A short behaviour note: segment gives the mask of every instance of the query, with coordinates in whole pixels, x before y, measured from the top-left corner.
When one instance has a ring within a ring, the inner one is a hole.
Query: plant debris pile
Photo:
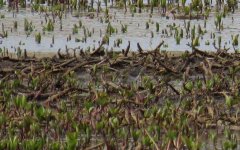
[[[17,59],[6,56],[0,57],[0,149],[97,149],[105,147],[109,149],[202,149],[206,142],[204,138],[208,139],[212,146],[227,149],[237,149],[238,143],[235,133],[239,130],[239,119],[240,55],[220,51],[213,53],[205,52],[193,47],[193,52],[186,52],[179,56],[171,56],[167,53],[159,50],[161,44],[153,51],[144,51],[138,43],[139,52],[129,52],[129,47],[121,53],[103,51],[99,49],[92,52],[82,52],[78,56],[75,49],[71,55],[69,50],[64,54],[59,51],[56,57],[39,59],[27,57]],[[224,142],[217,144],[217,134],[224,132]]]

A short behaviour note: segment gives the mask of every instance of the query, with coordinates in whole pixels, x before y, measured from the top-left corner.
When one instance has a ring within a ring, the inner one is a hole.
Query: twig
[[[68,93],[70,91],[72,91],[72,88],[68,88],[64,90],[59,92],[54,95],[50,96],[45,102],[44,100],[44,105],[49,105],[50,102],[54,101]]]
[[[156,150],[160,150],[160,149],[157,144],[152,137],[145,128],[145,131],[148,136],[153,143],[156,149]]]
[[[125,51],[124,50],[124,55],[126,58],[128,54],[130,49],[130,41],[128,41],[128,45]]]
[[[152,51],[157,51],[164,43],[164,41],[163,41]]]
[[[77,65],[72,68],[71,68],[64,73],[64,75],[66,75],[70,73],[71,71],[75,71],[77,69],[89,64],[96,63],[100,62],[100,60],[91,60],[93,61],[88,61],[81,63]]]
[[[104,143],[100,143],[91,147],[86,148],[85,150],[92,150],[97,148],[103,145],[104,145]]]
[[[143,49],[141,47],[139,43],[137,43],[137,45],[139,53],[143,53]]]
[[[77,58],[73,58],[69,60],[64,62],[61,64],[54,66],[54,68],[58,68],[63,67],[75,61],[76,59]]]
[[[167,85],[178,95],[180,95],[180,92],[176,89],[170,84],[167,82],[166,85]]]
[[[91,53],[90,52],[90,56],[98,56],[104,54],[104,51],[101,52],[102,49],[101,49],[104,43],[102,42],[98,48]]]
[[[166,69],[168,72],[171,72],[175,74],[178,73],[178,72],[174,70],[169,67],[168,67],[164,64],[158,60],[159,65]]]

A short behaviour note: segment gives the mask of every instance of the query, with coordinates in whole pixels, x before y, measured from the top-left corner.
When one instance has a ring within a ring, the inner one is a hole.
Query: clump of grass
[[[108,23],[109,21],[109,9],[107,7],[105,10],[105,23]]]
[[[237,35],[233,36],[232,34],[232,45],[234,46],[238,46],[239,42],[238,43],[239,35],[238,33]]]
[[[4,0],[0,0],[0,8],[1,8],[5,5]]]
[[[78,28],[76,24],[74,24],[72,31],[73,34],[77,34],[78,32]]]
[[[189,15],[190,13],[190,7],[189,6],[185,6],[183,10],[184,10],[184,15]]]
[[[109,44],[109,35],[107,34],[103,37],[102,42],[102,43],[107,44]]]
[[[200,45],[199,38],[200,37],[195,37],[192,42],[192,46],[195,47]]]
[[[215,24],[216,30],[217,28],[219,32],[222,28],[223,30],[223,20],[222,22],[223,14],[221,13],[217,13],[217,15],[215,17]]]
[[[191,30],[191,38],[194,39],[195,39],[196,32],[195,28],[195,24]]]
[[[52,20],[50,20],[52,19],[48,20],[47,24],[43,29],[44,31],[48,31],[49,32],[54,31],[54,24]]]
[[[132,15],[132,17],[134,17],[134,13],[138,12],[137,11],[136,6],[135,5],[131,5],[130,8]]]
[[[33,27],[32,22],[29,22],[25,17],[24,22],[24,31],[28,32],[32,32],[33,31]]]
[[[114,47],[119,47],[120,45],[121,43],[122,45],[122,40],[123,39],[119,38],[115,40],[114,43]]]
[[[160,5],[162,9],[162,13],[166,13],[167,1],[168,0],[160,0]]]
[[[75,41],[76,43],[81,42],[81,39],[77,38],[75,38]]]
[[[205,45],[210,45],[210,43],[208,39],[206,42],[205,40]]]
[[[16,50],[16,54],[19,59],[22,55],[22,51],[20,47],[19,46]]]
[[[203,7],[202,1],[200,0],[192,0],[192,5],[191,6],[193,10],[198,11]]]
[[[190,30],[190,28],[191,24],[189,20],[186,24],[186,21],[184,25],[186,30],[187,36],[188,37]]]
[[[235,12],[235,8],[237,4],[238,6],[237,1],[238,0],[227,0],[227,4],[229,12],[230,11],[232,11],[233,14]]]
[[[138,13],[141,13],[142,11],[143,4],[143,0],[137,0],[138,9]]]
[[[4,38],[7,38],[8,36],[8,31],[4,31],[4,29],[2,34]]]
[[[39,32],[35,34],[35,40],[39,45],[41,42],[41,33]]]
[[[176,38],[176,44],[179,45],[180,43],[181,37],[180,36],[176,36],[175,40]]]
[[[121,24],[121,29],[122,33],[126,33],[127,31],[127,27],[129,26]]]
[[[198,28],[198,34],[200,35],[204,33],[199,23]]]
[[[40,4],[35,3],[31,5],[32,10],[37,11],[39,11],[40,5]]]
[[[187,0],[181,0],[182,6],[185,7],[186,1]]]
[[[112,35],[113,32],[114,34],[116,30],[115,29],[111,24],[112,23],[108,23],[107,29],[106,32],[107,34]]]

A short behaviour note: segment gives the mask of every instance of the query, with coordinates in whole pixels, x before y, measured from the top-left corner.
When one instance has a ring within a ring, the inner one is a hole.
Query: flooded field
[[[162,50],[173,51],[179,51],[192,50],[187,44],[191,43],[191,38],[184,38],[187,36],[185,26],[189,21],[188,19],[174,19],[173,15],[170,14],[168,18],[162,16],[159,10],[155,9],[153,13],[150,16],[150,10],[144,10],[142,14],[128,12],[124,14],[124,10],[114,9],[109,9],[109,14],[110,18],[108,22],[105,22],[104,13],[87,13],[74,11],[71,13],[66,12],[63,16],[62,20],[56,17],[54,25],[54,32],[43,31],[49,20],[53,20],[50,14],[32,12],[28,9],[20,10],[13,18],[13,13],[8,12],[5,8],[0,13],[4,17],[0,19],[0,23],[4,26],[4,30],[8,32],[8,37],[1,39],[0,47],[9,49],[12,52],[18,48],[25,49],[31,52],[55,52],[59,49],[63,49],[67,46],[69,48],[74,48],[79,47],[83,49],[98,47],[100,42],[106,33],[109,23],[115,31],[109,37],[109,44],[103,46],[109,50],[121,51],[121,50],[126,48],[129,40],[131,43],[131,51],[137,51],[137,43],[141,44],[142,48],[151,50],[158,45],[162,41],[166,41],[162,49]],[[195,26],[196,34],[199,34],[199,48],[205,50],[212,51],[216,51],[213,45],[214,42],[218,44],[218,39],[221,35],[221,46],[228,48],[232,51],[234,50],[232,43],[232,36],[236,36],[238,34],[240,21],[238,12],[234,14],[228,14],[226,18],[223,18],[223,31],[218,31],[215,26],[215,13],[210,13],[208,20],[199,19],[191,20],[190,23],[190,29]],[[24,29],[24,20],[26,19],[32,23],[32,31],[28,34]],[[177,44],[176,37],[176,30],[180,31],[183,30],[183,37]],[[35,40],[35,34],[41,33],[41,43],[37,43]],[[80,22],[83,27],[76,29],[77,33],[73,34],[74,25],[78,27]],[[14,30],[14,21],[17,22],[18,27]],[[122,26],[126,26],[126,31],[122,32]],[[159,24],[159,28],[157,33],[156,24]],[[200,27],[202,33],[197,33]],[[145,27],[147,23],[149,27]]]
[[[76,150],[80,149],[95,150],[143,150],[147,149],[166,150],[231,150],[240,149],[240,59],[239,46],[240,14],[237,0],[218,1],[204,0],[148,0],[113,0],[109,1],[59,0],[37,0],[31,1],[19,0],[10,0],[6,3],[0,0],[0,149],[13,150],[31,150],[36,149],[63,150]]]

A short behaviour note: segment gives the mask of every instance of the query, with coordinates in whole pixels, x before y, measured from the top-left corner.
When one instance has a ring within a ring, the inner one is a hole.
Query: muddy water
[[[21,10],[15,17],[4,8],[0,13],[6,17],[0,19],[0,24],[4,24],[5,31],[8,31],[8,37],[0,40],[1,41],[0,48],[7,48],[13,52],[19,47],[28,51],[37,52],[55,52],[59,49],[65,49],[66,46],[71,48],[80,47],[84,49],[89,48],[98,47],[99,43],[104,36],[108,23],[104,23],[104,13],[99,14],[98,18],[96,13],[93,19],[89,18],[86,14],[81,13],[79,17],[74,17],[77,12],[69,13],[64,16],[62,22],[62,30],[60,30],[60,20],[56,19],[54,26],[54,32],[46,32],[43,36],[43,26],[46,26],[44,14],[32,13],[29,9]],[[159,14],[159,10],[154,10],[152,17],[149,16],[150,12],[146,10],[141,14],[135,13],[133,17],[129,10],[125,15],[123,10],[114,9],[110,9],[110,15],[111,17],[110,22],[112,26],[118,30],[118,33],[113,33],[110,37],[110,44],[105,46],[108,49],[121,50],[126,48],[129,40],[131,43],[131,50],[136,51],[137,49],[137,43],[139,42],[143,49],[150,50],[154,48],[164,39],[165,43],[161,50],[174,51],[179,51],[192,50],[186,44],[192,42],[190,38],[185,38],[184,20],[175,20],[170,16],[169,20]],[[207,21],[207,25],[205,29],[203,20],[191,20],[191,26],[196,26],[196,36],[197,34],[197,28],[199,24],[206,33],[202,36],[200,36],[200,44],[199,48],[204,50],[215,51],[215,50],[212,44],[215,40],[218,44],[218,36],[222,36],[222,48],[224,46],[233,50],[231,36],[239,33],[240,29],[239,24],[240,24],[239,13],[237,13],[228,15],[223,21],[224,30],[220,32],[216,30],[214,22],[216,14],[212,13]],[[92,36],[87,38],[86,42],[76,42],[75,39],[81,39],[84,37],[83,28],[78,29],[78,34],[72,35],[71,41],[67,41],[67,36],[71,35],[74,24],[78,25],[80,20],[88,31],[92,32]],[[181,40],[178,46],[174,37],[174,30],[171,32],[168,26],[173,24],[174,22],[179,29],[182,28],[184,31],[184,38]],[[24,30],[24,19],[26,18],[33,23],[34,29],[32,33],[28,36],[27,36]],[[42,40],[40,44],[35,43],[35,33],[42,32]],[[122,39],[122,44],[118,47],[114,47],[114,43],[117,39]],[[127,33],[121,33],[121,24],[127,25]],[[16,30],[12,29],[14,20],[18,22],[18,29]],[[160,31],[156,33],[156,22],[160,23]],[[162,30],[166,30],[168,31],[168,35],[162,34]],[[211,39],[211,33],[215,33],[215,39]],[[149,29],[146,29],[146,22],[149,22]],[[52,44],[52,39],[53,35],[55,40],[55,44]],[[102,16],[103,20],[103,23],[100,22]],[[205,44],[209,42],[209,45]]]

